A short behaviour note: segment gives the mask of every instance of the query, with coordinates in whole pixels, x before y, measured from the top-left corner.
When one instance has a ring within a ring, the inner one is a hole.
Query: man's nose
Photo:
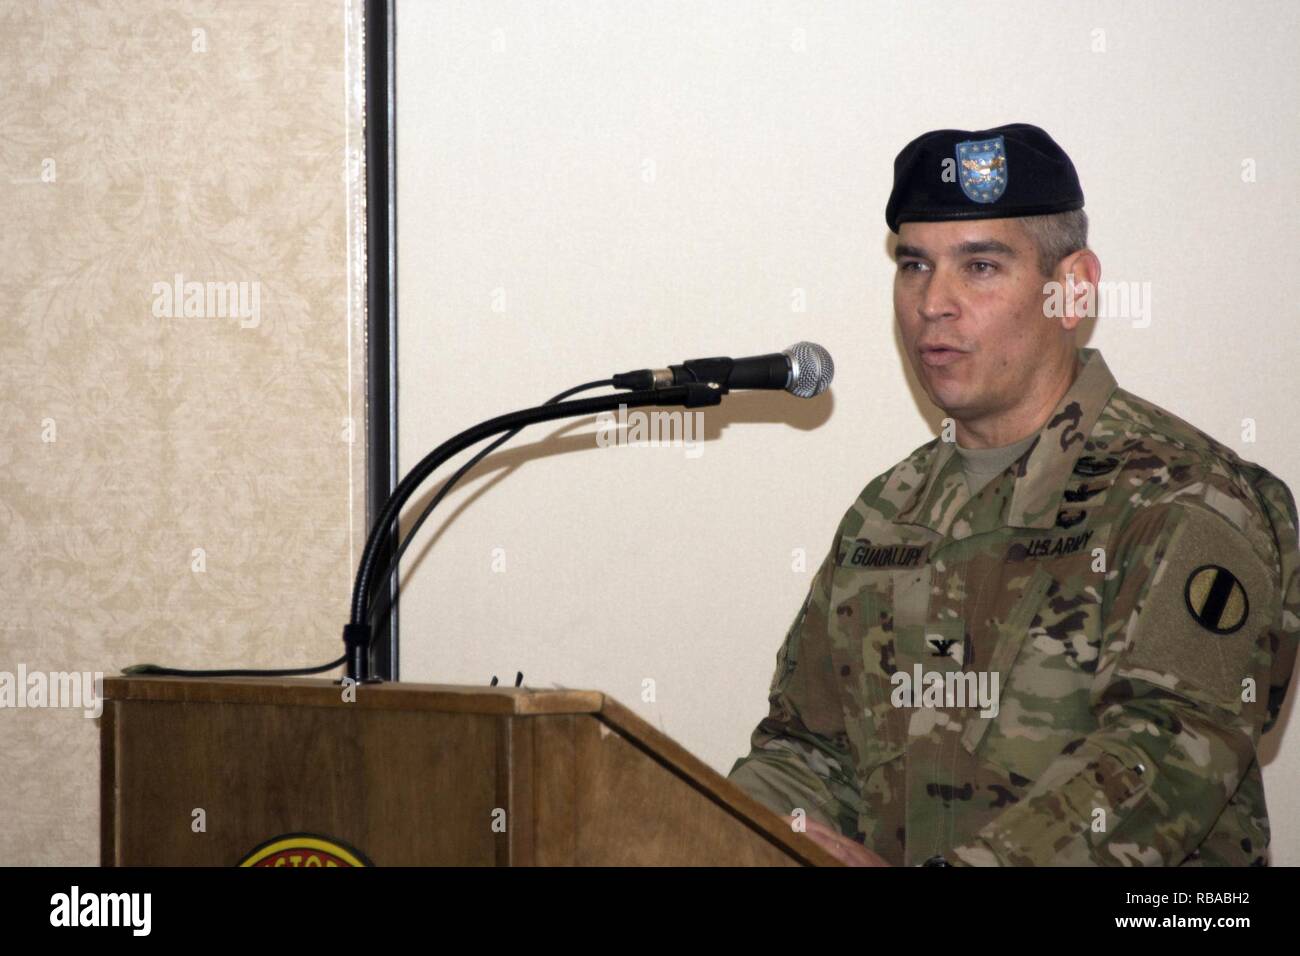
[[[944,270],[935,269],[931,274],[918,303],[918,312],[922,318],[933,320],[957,316],[959,309],[953,288],[952,277]]]

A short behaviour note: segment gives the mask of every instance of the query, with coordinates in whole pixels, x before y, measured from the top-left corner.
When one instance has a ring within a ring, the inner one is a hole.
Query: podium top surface
[[[547,689],[406,683],[402,682],[364,683],[348,688],[351,700],[345,699],[345,687],[330,679],[272,678],[199,678],[160,676],[105,677],[103,695],[106,700],[121,701],[135,700],[251,704],[291,704],[301,706],[345,706],[354,708],[476,713],[494,715],[595,714],[605,709],[606,697],[602,692],[570,689]]]

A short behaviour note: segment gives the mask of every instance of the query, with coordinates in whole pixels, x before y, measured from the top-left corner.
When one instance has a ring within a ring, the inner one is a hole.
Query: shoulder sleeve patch
[[[1194,620],[1211,633],[1222,635],[1231,634],[1244,625],[1249,613],[1249,599],[1243,583],[1225,567],[1208,563],[1192,570],[1184,587],[1184,598],[1189,612]]]
[[[1170,510],[1168,518],[1174,525],[1148,544],[1151,554],[1135,556],[1130,572],[1145,565],[1151,575],[1140,606],[1131,613],[1126,635],[1128,646],[1118,663],[1117,675],[1139,678],[1241,714],[1244,679],[1260,677],[1256,653],[1267,653],[1267,634],[1278,611],[1279,598],[1273,570],[1263,561],[1245,537],[1220,516],[1193,505]]]

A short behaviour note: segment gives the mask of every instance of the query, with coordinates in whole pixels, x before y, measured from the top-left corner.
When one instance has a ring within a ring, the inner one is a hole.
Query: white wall
[[[1300,405],[1291,261],[1296,249],[1300,96],[1292,58],[1300,19],[1294,3],[1059,3],[457,2],[398,0],[401,453],[404,468],[456,430],[586,380],[702,355],[768,353],[803,338],[827,345],[838,363],[833,394],[814,401],[740,394],[706,415],[707,441],[694,459],[681,448],[596,448],[592,421],[530,430],[449,500],[407,583],[402,618],[404,680],[477,683],[523,671],[527,685],[601,688],[634,707],[725,774],[763,714],[776,651],[841,516],[867,481],[934,435],[939,416],[906,370],[893,327],[884,212],[896,151],[923,130],[1027,121],[1045,127],[1074,158],[1106,279],[1151,283],[1151,324],[1101,318],[1080,343],[1100,348],[1122,386],[1169,408],[1300,489],[1300,450],[1290,409]],[[1300,863],[1299,734],[1291,729],[1265,753],[1276,863]],[[1241,441],[1242,418],[1257,420],[1257,441]],[[1243,182],[1243,161],[1254,160],[1256,182]],[[642,700],[643,680],[655,681],[656,700]]]

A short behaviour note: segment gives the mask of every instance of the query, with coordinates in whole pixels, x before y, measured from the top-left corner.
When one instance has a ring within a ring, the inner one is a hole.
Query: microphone
[[[692,383],[716,383],[724,392],[733,389],[753,389],[784,390],[798,397],[811,398],[824,392],[830,386],[834,372],[834,363],[828,351],[819,345],[800,341],[782,352],[737,359],[721,357],[688,360],[680,365],[673,365],[665,369],[644,369],[612,376],[612,383],[615,388],[635,390],[657,389]]]

